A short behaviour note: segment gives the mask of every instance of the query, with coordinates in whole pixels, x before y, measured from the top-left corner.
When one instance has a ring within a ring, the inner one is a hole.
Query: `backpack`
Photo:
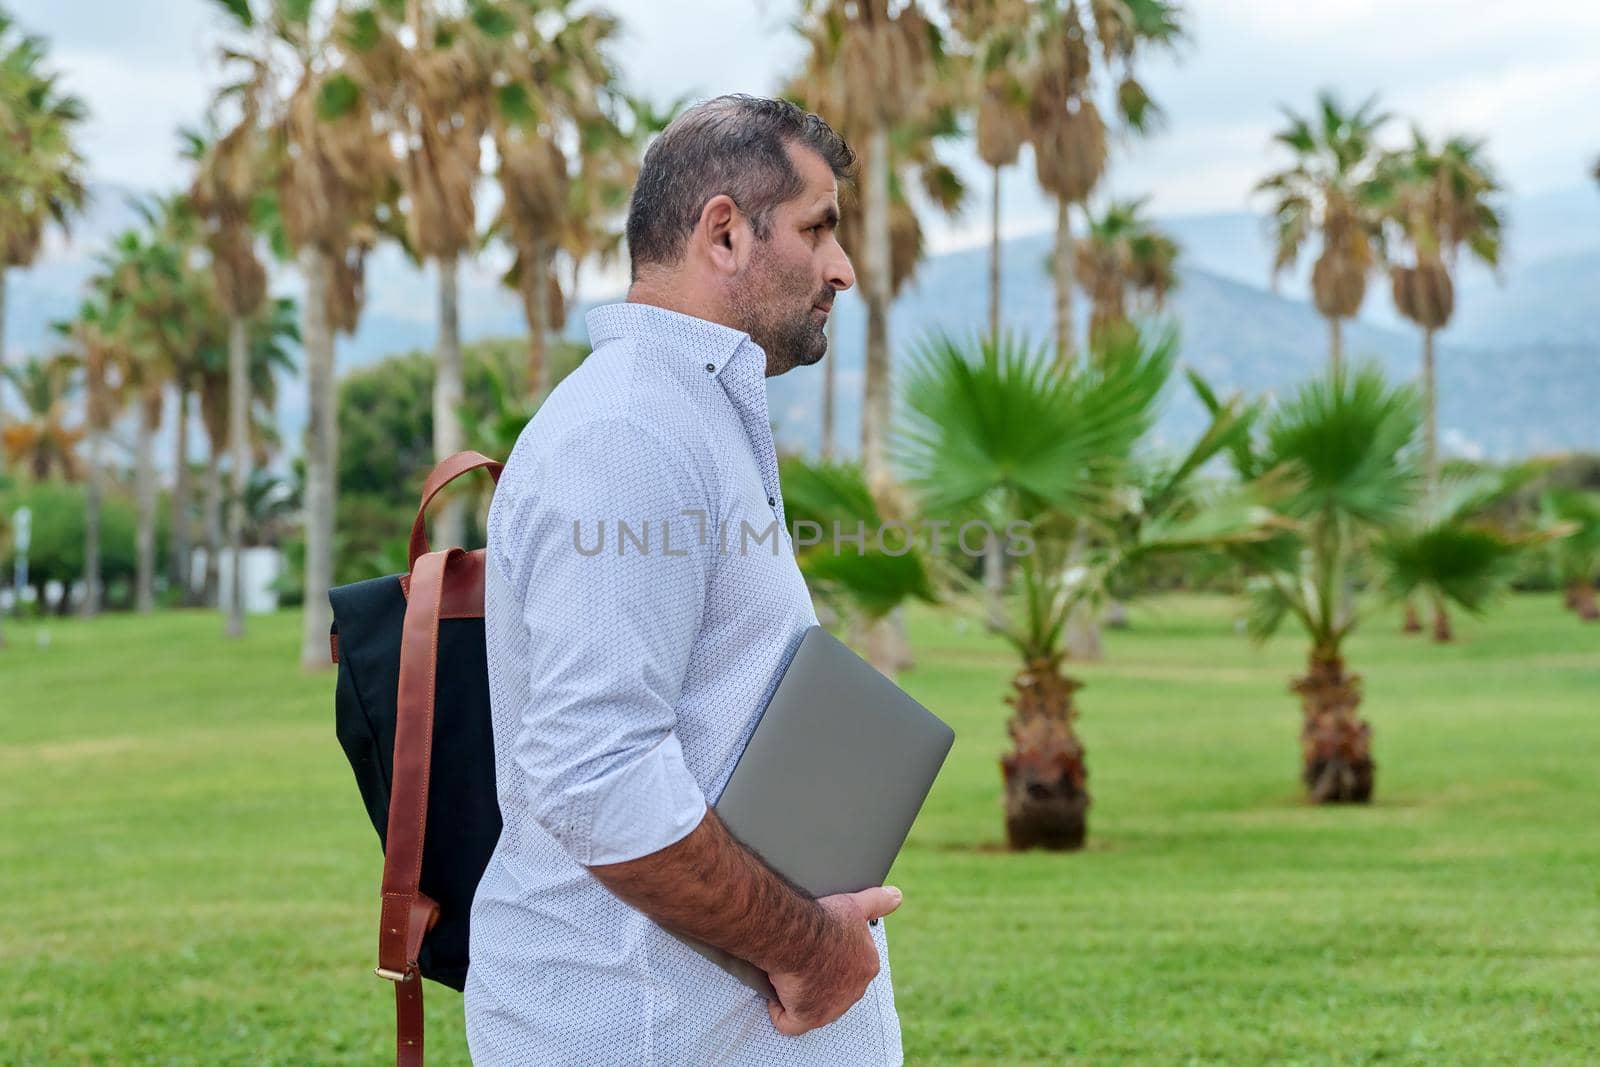
[[[438,463],[427,477],[409,542],[409,573],[369,579],[329,590],[333,616],[329,647],[338,669],[335,697],[336,730],[384,852],[377,975],[396,985],[397,1065],[412,1067],[422,1064],[424,1023],[421,980],[427,978],[460,991],[464,986],[469,960],[468,916],[474,892],[500,834],[484,628],[485,551],[454,547],[430,552],[423,517],[436,494],[457,477],[484,467],[497,483],[503,465],[476,452],[460,452]]]

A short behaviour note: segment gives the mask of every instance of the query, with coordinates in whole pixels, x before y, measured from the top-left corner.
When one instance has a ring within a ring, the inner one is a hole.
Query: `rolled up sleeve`
[[[708,487],[656,433],[623,418],[592,421],[567,432],[546,455],[537,498],[514,502],[505,563],[522,595],[522,616],[529,635],[528,694],[514,746],[518,766],[528,779],[533,818],[580,864],[616,863],[650,854],[687,836],[704,819],[705,794],[686,766],[678,736],[676,708],[704,609],[711,557],[702,516],[712,513]]]

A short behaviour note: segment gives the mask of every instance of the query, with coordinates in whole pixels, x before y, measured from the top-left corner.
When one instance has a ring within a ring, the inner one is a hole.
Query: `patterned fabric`
[[[474,899],[465,1011],[473,1062],[486,1065],[761,1065],[807,1067],[901,1064],[901,1036],[893,999],[884,920],[871,928],[882,968],[862,999],[837,1021],[794,1039],[776,1032],[763,999],[607,890],[584,866],[646,856],[688,835],[719,796],[782,671],[816,616],[783,524],[783,508],[766,398],[765,353],[743,332],[646,304],[616,304],[593,309],[586,318],[594,351],[552,394],[524,430],[505,466],[489,514],[485,605],[498,790],[505,827]]]

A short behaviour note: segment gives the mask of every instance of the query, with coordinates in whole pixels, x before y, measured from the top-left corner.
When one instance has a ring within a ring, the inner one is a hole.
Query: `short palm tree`
[[[1275,254],[1272,269],[1273,280],[1295,264],[1314,232],[1320,238],[1320,250],[1313,266],[1311,287],[1314,305],[1329,323],[1331,365],[1338,366],[1342,355],[1342,321],[1356,315],[1365,297],[1367,279],[1381,258],[1381,209],[1385,198],[1377,174],[1378,155],[1376,135],[1389,116],[1377,110],[1376,96],[1348,111],[1333,92],[1319,92],[1316,110],[1309,119],[1284,108],[1289,124],[1273,138],[1295,154],[1293,164],[1264,178],[1255,189],[1272,197],[1271,213]]]
[[[81,610],[86,617],[98,614],[102,603],[101,574],[101,519],[104,490],[105,444],[115,417],[125,403],[124,379],[130,355],[107,303],[96,294],[84,299],[73,319],[53,324],[84,368],[85,402],[86,468],[84,576],[85,598]]]
[[[1480,616],[1494,596],[1509,586],[1522,553],[1547,538],[1538,535],[1510,536],[1483,518],[1486,510],[1531,477],[1532,467],[1450,476],[1429,485],[1410,513],[1376,546],[1388,592],[1402,600],[1421,594],[1434,609],[1433,638],[1439,642],[1450,642],[1454,637],[1447,605],[1453,602]]]
[[[1090,214],[1088,236],[1077,247],[1076,278],[1091,302],[1089,332],[1091,352],[1104,350],[1115,332],[1131,329],[1129,299],[1147,302],[1151,309],[1160,309],[1168,292],[1177,285],[1176,260],[1180,249],[1175,241],[1157,228],[1142,212],[1148,198],[1110,201],[1099,214]]]
[[[1565,604],[1587,622],[1600,620],[1600,606],[1596,602],[1595,586],[1600,577],[1600,494],[1573,488],[1559,488],[1546,491],[1541,498],[1541,524],[1547,529],[1563,528],[1565,535],[1552,546],[1559,579],[1565,592]]]
[[[87,201],[82,158],[76,143],[77,130],[88,114],[79,98],[60,91],[56,74],[45,69],[47,54],[45,42],[37,36],[13,33],[16,24],[8,12],[0,8],[0,191],[0,290],[0,365],[4,364],[5,286],[8,269],[30,266],[39,250],[47,224],[63,228]]]
[[[1290,686],[1302,701],[1302,780],[1314,802],[1364,802],[1371,798],[1374,782],[1370,726],[1359,717],[1360,678],[1346,669],[1344,646],[1362,619],[1361,600],[1344,592],[1358,577],[1377,577],[1376,551],[1407,520],[1422,488],[1417,453],[1420,407],[1414,388],[1389,386],[1376,366],[1337,367],[1305,383],[1281,401],[1267,419],[1261,441],[1247,443],[1233,454],[1241,477],[1259,487],[1289,528],[1268,542],[1235,550],[1251,574],[1249,630],[1262,641],[1292,617],[1309,637],[1308,673]],[[1475,595],[1479,589],[1453,581],[1434,581],[1435,591],[1448,599]]]
[[[896,454],[919,517],[943,519],[958,535],[964,523],[983,523],[1015,549],[1010,586],[994,628],[1022,660],[1011,694],[1011,748],[1002,761],[1007,837],[1013,848],[1076,848],[1084,842],[1090,800],[1085,753],[1074,729],[1076,681],[1064,673],[1067,616],[1097,585],[1090,571],[1106,569],[1106,563],[1067,567],[1079,529],[1088,526],[1108,531],[1121,509],[1117,490],[1128,481],[1134,445],[1154,421],[1157,400],[1174,363],[1171,342],[1130,341],[1116,360],[1058,368],[1048,346],[1035,349],[1002,333],[1002,340],[964,346],[944,337],[920,346],[907,376],[903,418],[896,435]],[[976,607],[984,596],[981,582],[960,566],[941,566],[941,580]]]
[[[1434,356],[1434,334],[1448,324],[1456,304],[1452,275],[1462,249],[1490,267],[1498,266],[1504,220],[1496,198],[1502,187],[1483,154],[1483,141],[1454,136],[1439,146],[1431,145],[1421,131],[1414,128],[1411,146],[1385,157],[1379,168],[1380,185],[1388,198],[1384,212],[1399,234],[1399,242],[1408,252],[1411,262],[1392,264],[1390,271],[1395,307],[1423,330],[1422,393],[1424,408],[1424,468],[1431,484],[1438,479],[1437,393]]]

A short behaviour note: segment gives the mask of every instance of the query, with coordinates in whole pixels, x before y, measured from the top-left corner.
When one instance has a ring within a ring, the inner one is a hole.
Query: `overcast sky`
[[[1464,132],[1489,138],[1491,156],[1516,194],[1579,186],[1600,148],[1600,1],[1548,0],[1534,5],[1493,0],[1194,0],[1188,5],[1191,36],[1177,56],[1154,58],[1146,66],[1146,81],[1170,121],[1156,138],[1119,147],[1107,188],[1116,195],[1151,195],[1155,214],[1251,210],[1250,186],[1277,161],[1267,141],[1281,122],[1279,103],[1307,110],[1318,87],[1332,85],[1352,101],[1377,90],[1390,110],[1417,120],[1431,133]],[[176,127],[197,121],[220,76],[216,54],[220,21],[210,0],[10,0],[21,25],[49,37],[66,85],[87,100],[92,116],[83,139],[94,178],[149,190],[175,186],[185,179],[176,159]],[[610,0],[627,29],[617,58],[631,88],[659,100],[728,91],[771,92],[801,51],[788,25],[797,5],[791,0]],[[988,182],[969,149],[951,155],[973,182],[975,196],[964,220],[934,227],[934,246],[944,249],[978,240],[987,222]],[[1006,230],[1025,233],[1050,224],[1049,208],[1034,188],[1030,164],[1012,170],[1003,196]]]

